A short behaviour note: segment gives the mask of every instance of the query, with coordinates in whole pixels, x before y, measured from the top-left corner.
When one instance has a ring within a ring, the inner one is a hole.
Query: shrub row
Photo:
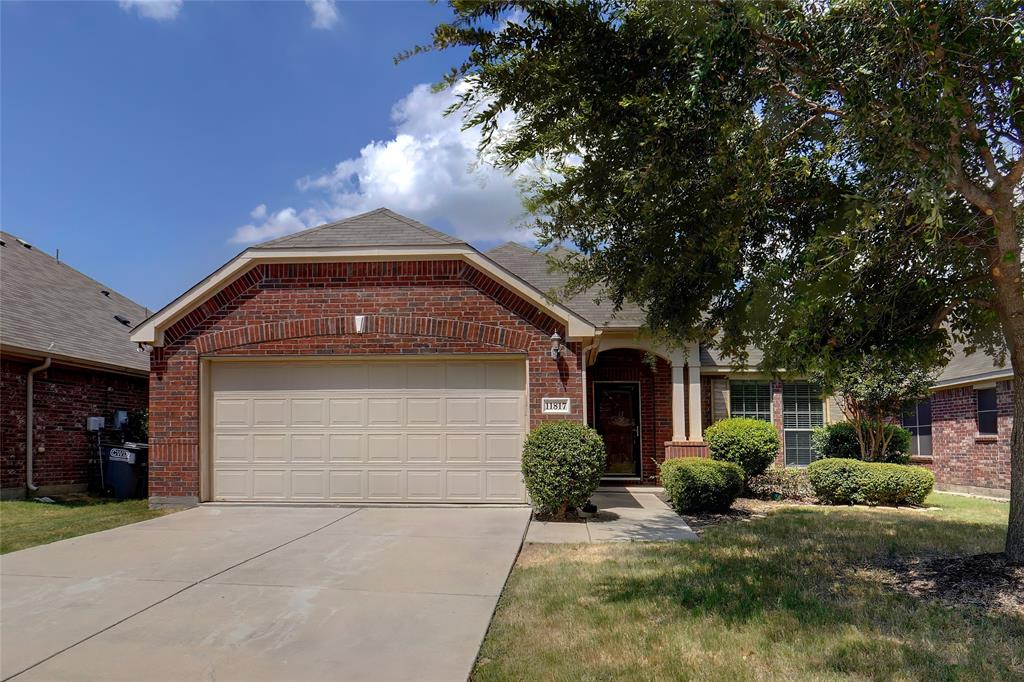
[[[813,462],[807,468],[809,481],[819,502],[825,504],[860,504],[879,505],[921,504],[933,488],[935,478],[931,472],[921,467],[884,463],[863,462],[851,459],[828,458]]]
[[[810,501],[815,498],[814,492],[810,484],[807,469],[802,467],[791,467],[771,466],[761,474],[746,480],[746,490],[750,497],[764,500],[777,499],[787,500]]]
[[[695,457],[672,459],[665,461],[661,468],[661,477],[665,492],[672,507],[679,513],[698,511],[727,511],[743,489],[744,474],[741,467],[733,463]]]

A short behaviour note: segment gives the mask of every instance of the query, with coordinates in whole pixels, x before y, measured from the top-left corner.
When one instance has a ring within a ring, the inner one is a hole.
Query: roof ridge
[[[328,228],[333,227],[380,212],[388,210],[383,207],[379,208],[363,212],[334,221],[317,226],[308,228],[280,236],[254,245],[249,248],[257,248],[265,246],[301,235],[305,235],[315,233]]]
[[[440,236],[448,240],[453,240],[457,242],[462,242],[458,238],[430,227],[414,219],[401,215],[386,207],[382,207],[374,211],[384,213],[395,219],[408,225],[432,237]]]

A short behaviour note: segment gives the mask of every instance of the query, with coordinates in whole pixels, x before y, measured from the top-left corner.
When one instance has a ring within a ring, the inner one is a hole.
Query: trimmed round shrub
[[[816,428],[812,434],[812,440],[815,450],[827,458],[838,458],[861,459],[860,446],[854,425],[847,421],[841,421]],[[890,439],[886,452],[885,462],[900,464],[906,464],[910,460],[911,435],[909,431],[899,426],[889,424],[884,428]]]
[[[597,488],[606,465],[606,457],[603,439],[595,430],[579,422],[567,421],[550,421],[542,424],[529,433],[523,446],[522,469],[527,490],[534,505],[544,511],[563,516],[568,510],[584,506]]]
[[[748,479],[763,473],[774,461],[780,449],[780,443],[777,431],[771,423],[761,420],[749,418],[731,418],[718,421],[706,430],[705,437],[711,458],[718,461],[731,462],[740,466]]]
[[[807,468],[810,484],[819,501],[824,504],[841,504],[896,505],[906,504],[921,505],[934,486],[934,474],[922,467],[886,463],[866,462],[848,459],[827,458],[813,462]]]
[[[694,457],[665,460],[660,471],[663,485],[671,506],[679,513],[702,511],[727,511],[743,489],[744,476],[741,467],[734,463]]]

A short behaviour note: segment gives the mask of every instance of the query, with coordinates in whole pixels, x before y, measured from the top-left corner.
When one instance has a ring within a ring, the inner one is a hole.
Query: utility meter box
[[[104,428],[105,424],[105,418],[101,416],[92,416],[86,418],[86,429],[89,431],[98,431]]]

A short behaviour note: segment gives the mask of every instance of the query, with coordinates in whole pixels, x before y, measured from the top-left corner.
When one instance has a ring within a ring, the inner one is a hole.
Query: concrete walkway
[[[696,540],[698,536],[657,494],[624,491],[620,492],[597,492],[592,498],[592,502],[599,508],[596,516],[583,522],[543,522],[532,520],[525,541],[532,543],[595,543],[629,541],[659,541]]]
[[[0,606],[0,677],[20,680],[465,680],[470,672],[498,598],[519,549],[530,516],[527,508],[325,508],[204,506],[157,519],[8,554],[0,559],[2,599]]]

